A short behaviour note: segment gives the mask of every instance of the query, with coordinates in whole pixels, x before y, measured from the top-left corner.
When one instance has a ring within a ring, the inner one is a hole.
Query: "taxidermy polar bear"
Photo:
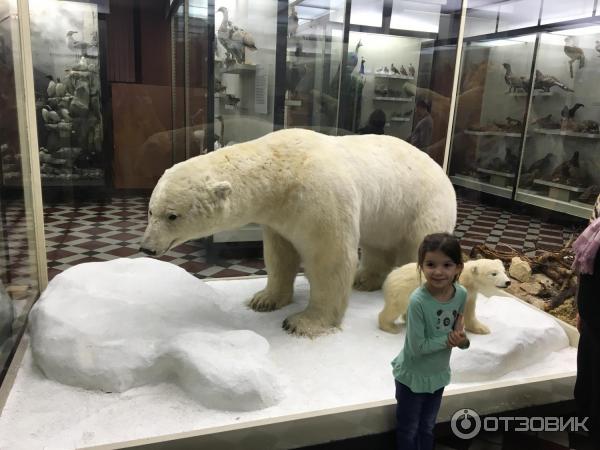
[[[310,285],[310,299],[307,309],[286,318],[283,325],[289,332],[301,335],[316,336],[340,325],[345,311],[353,280],[357,289],[372,290],[380,288],[386,276],[394,266],[416,260],[418,246],[425,235],[436,232],[452,232],[456,219],[456,199],[454,189],[445,173],[428,155],[405,142],[391,136],[371,135],[333,137],[302,129],[286,129],[187,160],[168,169],[157,183],[149,202],[148,223],[140,249],[150,255],[158,256],[181,243],[254,222],[263,225],[264,255],[268,279],[266,288],[254,295],[249,304],[255,311],[273,311],[292,302],[294,280],[301,262]],[[357,272],[359,245],[363,255]]]
[[[479,259],[466,262],[459,278],[459,282],[467,289],[467,299],[464,311],[465,329],[476,334],[489,334],[490,330],[487,326],[477,320],[475,313],[476,305],[476,297],[479,292],[488,296],[492,295],[497,288],[507,288],[510,284],[510,280],[501,261],[497,259]],[[394,321],[401,316],[405,316],[408,307],[410,294],[420,285],[417,263],[409,263],[390,272],[383,285],[383,289],[385,305],[379,316],[379,326],[382,330],[392,333],[398,333],[401,327]],[[421,280],[425,283],[425,279],[421,272]]]

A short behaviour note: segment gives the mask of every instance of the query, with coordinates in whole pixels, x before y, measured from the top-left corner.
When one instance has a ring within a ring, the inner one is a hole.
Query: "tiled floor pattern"
[[[109,204],[67,205],[49,206],[45,208],[45,221],[49,274],[50,278],[73,265],[84,262],[109,260],[119,257],[126,257],[138,254],[139,242],[146,225],[147,199],[140,197],[114,198]],[[456,233],[467,251],[480,242],[493,246],[507,246],[532,252],[538,249],[556,249],[561,247],[576,230],[543,222],[538,219],[517,215],[467,200],[460,200]],[[173,249],[160,259],[179,265],[200,278],[240,276],[251,274],[264,274],[264,265],[261,258],[243,258],[243,252],[233,258],[219,259],[219,265],[207,264],[205,251],[202,241],[185,243]]]

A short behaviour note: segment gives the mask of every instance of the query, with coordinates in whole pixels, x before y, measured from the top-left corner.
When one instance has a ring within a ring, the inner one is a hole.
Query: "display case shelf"
[[[256,72],[256,65],[250,64],[236,64],[232,66],[223,71],[223,73],[230,74],[248,74]]]
[[[302,101],[300,100],[286,99],[285,102],[285,106],[293,107],[297,107],[302,106]]]
[[[378,96],[374,97],[374,100],[379,101],[383,101],[402,102],[411,102],[413,101],[413,97],[393,97]]]
[[[547,129],[537,128],[532,131],[539,134],[556,135],[571,137],[583,138],[592,139],[600,139],[600,134],[575,132],[566,130],[554,129]]]
[[[390,117],[390,122],[407,122],[411,121],[411,118],[409,117],[392,117],[391,119]]]
[[[391,74],[379,73],[375,73],[373,74],[375,78],[398,79],[409,80],[414,80],[415,78],[410,76]]]
[[[494,136],[507,137],[520,138],[522,135],[522,133],[515,133],[499,131],[481,131],[469,130],[465,130],[464,133],[469,135],[482,136]]]
[[[551,91],[547,92],[534,92],[533,97],[546,97],[554,95],[554,91]],[[512,93],[507,93],[507,95],[515,97],[524,97],[528,96],[529,93],[525,92],[510,92]]]
[[[491,194],[506,198],[512,198],[512,189],[510,188],[494,185],[490,183],[484,182],[475,178],[464,175],[454,175],[449,177],[454,184],[467,188],[472,189]]]
[[[591,216],[593,205],[586,205],[580,202],[574,201],[568,202],[547,197],[535,192],[523,189],[517,190],[516,200],[532,205],[568,214],[587,219]]]

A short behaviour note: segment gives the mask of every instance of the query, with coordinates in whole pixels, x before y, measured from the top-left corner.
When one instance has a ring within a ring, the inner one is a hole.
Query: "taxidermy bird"
[[[358,62],[358,54],[359,48],[363,45],[361,40],[360,39],[356,46],[354,52],[350,52],[348,55],[347,64],[348,71],[350,72],[357,66]]]
[[[306,74],[307,73],[307,69],[306,65],[298,65],[292,63],[286,72],[286,89],[293,98],[297,93],[297,87],[299,83]]]
[[[579,108],[584,107],[584,105],[580,103],[575,103],[577,104],[573,105],[570,109],[566,104],[561,111],[561,116],[564,118],[570,119],[574,118],[576,112]]]
[[[415,70],[414,66],[410,63],[409,62],[408,71],[409,75],[414,78],[415,76]]]
[[[408,73],[403,65],[401,65],[400,72],[402,75],[407,76],[408,76]]]
[[[226,94],[226,104],[235,107],[240,102],[240,98],[233,96],[235,95],[230,94]]]
[[[396,74],[400,74],[400,71],[395,67],[393,63],[391,65],[391,69],[392,73]]]
[[[551,181],[556,182],[560,182],[566,184],[573,185],[581,183],[581,169],[579,161],[579,151],[575,151],[572,157],[567,161],[565,161],[557,166],[552,173],[551,177]]]
[[[556,129],[560,128],[560,123],[552,118],[552,114],[548,114],[548,115],[540,118],[533,122],[532,123],[532,124],[537,125],[541,128],[544,129]]]
[[[531,164],[527,172],[528,173],[535,173],[536,175],[545,172],[551,166],[552,162],[555,157],[553,153],[547,153],[544,157],[538,160]]]
[[[290,15],[288,17],[288,37],[291,37],[295,35],[297,31],[299,20],[295,7],[296,6],[292,6],[291,9]]]
[[[513,75],[511,65],[507,63],[502,64],[505,69],[505,74],[504,79],[506,83],[509,88],[509,92],[515,92],[519,89],[526,90],[528,84],[524,77],[520,77]]]
[[[49,81],[47,88],[47,96],[50,97],[55,97],[56,95],[56,83],[51,75],[47,75],[46,77]]]
[[[564,52],[569,59],[570,78],[573,78],[573,64],[575,61],[579,61],[579,69],[583,68],[585,64],[585,55],[582,49],[576,45],[577,43],[574,37],[566,37],[565,39]]]
[[[536,70],[536,75],[534,84],[534,88],[539,89],[545,92],[549,92],[552,86],[556,86],[568,92],[574,92],[574,91],[558,80],[556,77],[548,75],[544,75],[540,70]]]
[[[93,43],[88,43],[81,41],[76,40],[73,35],[79,33],[76,31],[68,31],[66,35],[66,39],[68,48],[78,54],[80,54],[83,56],[87,56],[87,49],[98,45]]]
[[[60,78],[57,78],[55,89],[56,98],[57,97],[64,97],[64,96],[66,93],[66,87],[60,80]]]
[[[361,62],[359,72],[361,75],[365,75],[365,64],[366,60],[365,59],[361,57]]]
[[[245,52],[246,48],[253,50],[257,49],[253,36],[241,28],[238,27],[229,21],[228,12],[227,8],[221,6],[217,11],[223,13],[223,19],[217,33],[218,40],[224,47],[228,54],[228,59],[233,60],[238,63],[241,64],[245,63]]]
[[[217,79],[215,79],[215,92],[220,93],[225,92],[227,87],[227,86],[222,83],[221,80]]]

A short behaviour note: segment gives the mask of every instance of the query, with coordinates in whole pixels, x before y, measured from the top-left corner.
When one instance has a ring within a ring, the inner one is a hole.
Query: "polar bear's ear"
[[[475,264],[471,269],[472,274],[476,275],[478,272],[478,268]]]
[[[232,190],[231,184],[229,182],[225,181],[220,181],[222,182],[217,182],[212,184],[210,188],[217,198],[225,200],[230,194]]]

